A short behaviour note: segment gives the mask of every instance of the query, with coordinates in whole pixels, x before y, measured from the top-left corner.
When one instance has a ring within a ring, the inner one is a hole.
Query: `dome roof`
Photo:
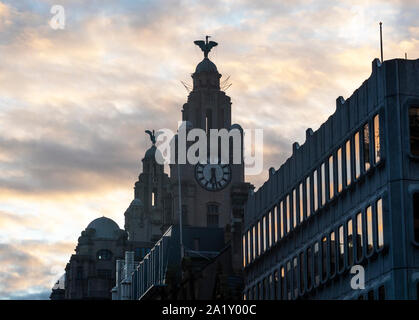
[[[117,239],[121,230],[116,222],[113,221],[113,220],[106,217],[100,217],[90,222],[86,229],[95,229],[96,232],[95,237],[96,238],[113,239]]]
[[[216,65],[211,61],[207,58],[204,58],[197,66],[195,72],[195,73],[204,72],[214,72],[218,73],[218,71]]]
[[[143,204],[140,199],[136,198],[131,202],[130,206],[143,206]]]

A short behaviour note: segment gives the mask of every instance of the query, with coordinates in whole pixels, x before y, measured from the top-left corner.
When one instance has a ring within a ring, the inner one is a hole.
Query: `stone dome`
[[[140,199],[136,198],[131,202],[130,207],[133,206],[141,206],[142,208],[143,204]]]
[[[89,224],[86,229],[94,229],[96,232],[94,237],[96,238],[111,239],[117,239],[119,235],[121,230],[116,222],[115,222],[111,219],[106,217],[102,217],[96,219],[89,223]]]
[[[197,66],[195,72],[195,73],[206,72],[214,72],[218,73],[218,71],[216,65],[211,61],[207,58],[204,58]]]

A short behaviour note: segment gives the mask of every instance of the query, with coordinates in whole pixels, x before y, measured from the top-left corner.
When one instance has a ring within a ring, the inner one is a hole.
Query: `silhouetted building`
[[[345,101],[341,96],[337,99],[335,112],[317,131],[307,130],[305,144],[294,143],[292,155],[277,171],[270,169],[268,181],[248,200],[245,211],[245,230],[242,237],[243,255],[242,260],[245,276],[244,299],[418,299],[419,260],[419,60],[389,60],[381,64],[377,58],[372,62],[372,75]],[[365,268],[365,290],[352,290],[350,268],[358,264]]]

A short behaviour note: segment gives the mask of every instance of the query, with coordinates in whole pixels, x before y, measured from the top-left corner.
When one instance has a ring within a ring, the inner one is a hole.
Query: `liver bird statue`
[[[214,47],[218,45],[218,43],[213,41],[209,41],[208,43],[208,38],[210,38],[210,36],[206,36],[206,40],[205,41],[201,40],[194,41],[194,44],[200,47],[201,49],[204,53],[204,57],[207,58],[208,58],[208,54],[211,50]]]
[[[153,145],[155,145],[156,141],[156,139],[155,130],[154,130],[151,132],[150,130],[146,130],[145,133],[147,133],[150,137],[150,139]]]

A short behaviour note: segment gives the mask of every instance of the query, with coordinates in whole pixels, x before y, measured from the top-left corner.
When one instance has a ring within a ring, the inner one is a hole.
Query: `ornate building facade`
[[[188,228],[192,238],[185,242],[185,251],[206,259],[220,259],[231,279],[240,278],[241,269],[240,262],[241,253],[240,236],[245,201],[253,186],[244,182],[243,143],[243,132],[240,126],[231,124],[231,100],[220,88],[221,75],[214,63],[209,60],[208,53],[217,43],[205,41],[196,41],[204,53],[204,58],[197,66],[192,76],[193,82],[193,89],[182,109],[182,119],[187,125],[187,134],[191,129],[198,128],[205,130],[208,142],[210,129],[223,129],[229,132],[234,129],[239,132],[240,141],[240,163],[236,164],[229,163],[225,164],[220,161],[194,164],[187,161],[183,165],[178,161],[170,165],[170,178],[164,171],[164,166],[156,161],[159,152],[154,131],[146,131],[150,136],[152,145],[146,152],[142,161],[143,169],[134,187],[134,198],[125,212],[125,230],[121,230],[113,220],[103,217],[92,221],[82,233],[75,251],[66,267],[65,282],[65,299],[108,299],[112,296],[117,299],[126,299],[133,296],[129,288],[134,288],[134,276],[147,259],[152,257],[151,252],[160,252],[156,248],[173,228],[179,228],[180,207],[182,212],[182,225]],[[179,160],[179,136],[175,135],[176,159]],[[210,240],[216,234],[221,234],[216,243]],[[201,286],[209,286],[208,281],[200,279]],[[241,288],[237,287],[233,291],[241,294]],[[232,146],[229,140],[229,153],[232,154]],[[209,285],[216,286],[215,277]],[[175,259],[180,266],[183,261]],[[223,235],[227,229],[227,237]],[[217,159],[221,159],[220,152]]]

